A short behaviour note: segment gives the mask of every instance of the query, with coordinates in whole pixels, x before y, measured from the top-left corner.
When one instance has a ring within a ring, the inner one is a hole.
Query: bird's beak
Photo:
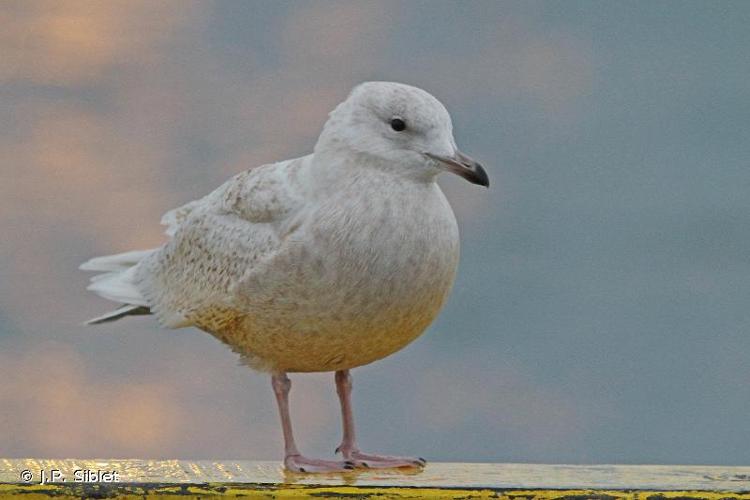
[[[457,150],[453,156],[443,156],[425,152],[426,156],[443,164],[447,170],[462,177],[471,183],[489,187],[489,178],[484,168],[475,160]]]

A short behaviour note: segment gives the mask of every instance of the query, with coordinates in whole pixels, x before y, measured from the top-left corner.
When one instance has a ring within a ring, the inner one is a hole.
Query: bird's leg
[[[278,406],[281,419],[285,448],[284,464],[287,469],[294,472],[339,472],[351,470],[355,467],[352,463],[345,461],[331,461],[307,458],[301,455],[297,448],[294,439],[289,409],[288,397],[291,386],[291,381],[284,372],[272,374],[272,384]]]
[[[353,462],[356,466],[366,468],[423,467],[427,462],[421,458],[416,458],[367,454],[361,452],[356,443],[353,412],[351,404],[352,378],[348,369],[335,372],[336,387],[341,406],[343,426],[343,436],[342,441],[336,452],[341,452],[345,460]]]

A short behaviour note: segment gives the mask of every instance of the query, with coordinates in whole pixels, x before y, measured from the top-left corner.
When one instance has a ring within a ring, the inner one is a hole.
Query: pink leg
[[[354,467],[352,463],[345,461],[331,461],[307,458],[301,455],[296,446],[293,435],[288,400],[288,396],[291,386],[291,382],[285,373],[272,374],[272,385],[276,398],[281,418],[285,449],[284,465],[289,470],[295,472],[340,472],[352,470]]]
[[[356,443],[353,413],[351,405],[352,379],[348,369],[335,372],[336,387],[341,406],[343,426],[343,437],[341,445],[336,449],[336,453],[341,452],[345,460],[353,462],[357,467],[373,468],[423,467],[427,462],[421,458],[416,458],[367,454],[361,452]]]

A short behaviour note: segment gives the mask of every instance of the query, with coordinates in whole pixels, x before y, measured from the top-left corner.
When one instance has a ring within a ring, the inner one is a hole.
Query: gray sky
[[[417,342],[390,358],[355,371],[355,406],[363,448],[436,460],[595,463],[681,463],[748,464],[750,446],[750,334],[750,4],[746,2],[176,2],[9,2],[0,7],[8,31],[0,36],[0,175],[0,451],[6,456],[204,458],[279,458],[281,438],[268,377],[239,366],[235,355],[206,334],[193,329],[164,332],[151,319],[135,319],[104,328],[82,328],[79,323],[111,306],[84,291],[87,277],[75,268],[91,256],[159,245],[164,240],[158,222],[162,212],[206,193],[238,170],[310,152],[328,111],[358,82],[377,78],[423,86],[451,110],[458,145],[489,168],[493,189],[481,192],[455,178],[442,181],[462,227],[462,262],[453,295],[437,322]],[[339,441],[339,417],[331,375],[297,375],[292,395],[293,417],[305,453],[330,454]]]

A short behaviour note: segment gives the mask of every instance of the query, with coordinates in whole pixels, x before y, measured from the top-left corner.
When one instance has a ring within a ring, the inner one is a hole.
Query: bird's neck
[[[436,174],[430,170],[406,164],[398,164],[368,153],[350,150],[342,151],[336,148],[327,148],[323,150],[317,148],[307,169],[307,185],[324,194],[338,191],[351,185],[360,185],[369,181],[378,184],[382,181],[406,187],[424,188],[433,185],[436,180]]]

